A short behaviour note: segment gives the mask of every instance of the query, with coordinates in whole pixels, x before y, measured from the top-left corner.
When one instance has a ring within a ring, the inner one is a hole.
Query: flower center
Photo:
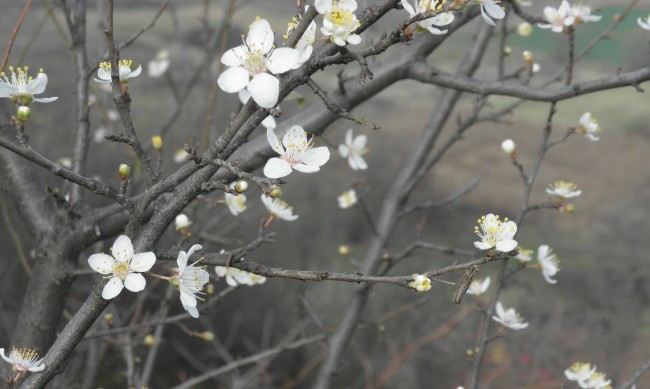
[[[12,353],[15,357],[15,367],[25,370],[30,368],[33,363],[38,360],[39,354],[34,350],[26,348],[21,349],[13,348]]]
[[[314,146],[313,141],[313,136],[308,141],[305,135],[299,138],[297,137],[291,140],[289,144],[286,147],[286,152],[283,158],[287,162],[292,165],[297,164],[302,162],[301,158],[302,154],[309,150]]]
[[[129,266],[128,262],[124,262],[118,261],[113,267],[112,271],[114,275],[123,281],[129,273]]]
[[[338,27],[342,27],[349,31],[353,31],[360,26],[360,24],[353,13],[344,8],[339,7],[339,3],[335,1],[331,9],[328,13],[327,18],[332,24]]]

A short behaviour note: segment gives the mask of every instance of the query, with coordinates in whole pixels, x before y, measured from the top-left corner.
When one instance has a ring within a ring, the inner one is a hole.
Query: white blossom
[[[494,214],[488,214],[477,221],[479,226],[475,227],[475,232],[481,239],[481,241],[474,242],[475,247],[481,250],[486,250],[494,247],[497,250],[503,252],[507,252],[511,251],[517,247],[517,242],[513,238],[517,231],[517,227],[515,223],[505,218],[504,221],[499,220],[499,216],[495,216]]]
[[[496,308],[496,316],[492,316],[492,319],[500,323],[504,326],[514,330],[519,330],[528,327],[528,323],[526,323],[522,317],[512,308],[505,310],[501,303],[497,301]]]
[[[47,85],[48,78],[41,68],[35,79],[28,75],[28,66],[15,68],[9,65],[9,70],[12,74],[9,78],[5,72],[0,72],[0,98],[10,98],[15,105],[26,106],[33,102],[47,103],[55,101],[59,97],[43,98],[36,98],[33,96],[44,92]]]
[[[580,196],[582,191],[577,189],[579,188],[573,182],[557,181],[547,187],[546,190],[547,194],[556,196],[565,199]]]
[[[229,193],[225,193],[225,202],[228,207],[230,212],[235,216],[245,211],[246,209],[246,205],[247,197],[242,193],[237,194],[239,195],[234,195]],[[235,182],[230,184],[230,188],[234,189],[236,184]]]
[[[473,280],[466,292],[467,294],[474,295],[478,296],[486,292],[489,286],[491,281],[490,277],[486,277],[485,279],[477,279]]]
[[[579,386],[584,389],[611,389],[610,384],[611,384],[611,380],[606,379],[606,374],[601,372],[593,372],[590,377],[583,381],[578,381]]]
[[[643,29],[650,31],[650,15],[649,15],[645,18],[638,18],[637,21],[638,25]]]
[[[88,260],[90,267],[99,273],[105,275],[111,274],[108,281],[103,290],[102,295],[104,299],[109,300],[115,297],[121,292],[124,287],[133,292],[138,292],[144,290],[146,283],[146,279],[139,273],[149,271],[156,261],[155,253],[151,252],[139,253],[135,254],[131,241],[128,236],[122,235],[116,239],[111,250],[112,256],[101,253],[91,255]]]
[[[585,5],[581,3],[576,4],[571,7],[571,11],[570,15],[574,18],[574,23],[578,24],[590,22],[595,22],[601,20],[602,16],[598,15],[591,15],[591,8],[589,5]]]
[[[193,245],[188,252],[180,251],[177,258],[178,272],[174,278],[177,280],[178,287],[180,294],[180,299],[184,309],[194,318],[198,318],[199,314],[197,308],[197,295],[202,291],[203,287],[209,280],[209,275],[204,266],[199,268],[195,266],[200,260],[195,262],[191,265],[187,265],[189,259],[196,250],[200,250],[203,246],[199,245]]]
[[[549,283],[554,285],[558,281],[552,278],[556,275],[559,270],[559,260],[557,259],[556,255],[552,253],[552,249],[547,245],[540,245],[538,249],[538,254],[537,258],[541,268],[544,279]]]
[[[586,382],[590,378],[592,374],[596,372],[596,366],[592,367],[590,363],[585,363],[575,362],[570,368],[565,370],[565,375],[568,380],[582,382]]]
[[[356,204],[357,202],[357,197],[356,192],[353,188],[349,190],[344,192],[337,198],[338,202],[340,208],[345,209],[350,207]]]
[[[523,37],[528,37],[532,34],[533,30],[533,26],[530,23],[526,22],[522,22],[524,23],[520,23],[517,27],[517,34]]]
[[[136,64],[131,60],[124,59],[119,61],[118,65],[119,71],[119,75],[120,83],[125,84],[127,83],[129,79],[134,78],[140,75],[142,71],[142,65],[135,66]],[[111,72],[111,64],[108,62],[102,62],[99,66],[97,76],[94,80],[101,83],[112,83]]]
[[[575,19],[572,15],[572,9],[570,4],[565,0],[563,0],[557,9],[549,6],[545,7],[543,11],[544,17],[548,23],[541,23],[537,26],[544,29],[550,29],[554,32],[559,33],[563,32],[565,27],[568,27],[574,24]]]
[[[232,286],[245,285],[249,286],[253,286],[257,284],[264,284],[266,281],[266,277],[261,276],[238,269],[230,267],[230,268],[220,266],[216,266],[215,271],[218,277],[222,278],[225,277],[228,285]]]
[[[353,170],[363,170],[368,168],[366,161],[361,157],[369,151],[366,147],[367,138],[365,135],[361,135],[354,137],[352,129],[348,129],[346,133],[344,144],[339,145],[338,149],[341,156],[348,159],[348,163]]]
[[[503,19],[505,16],[505,12],[501,6],[497,3],[501,0],[478,0],[480,4],[481,8],[481,13],[483,18],[485,22],[492,26],[497,26],[493,19]]]
[[[601,138],[598,135],[602,132],[597,120],[592,116],[590,112],[586,112],[580,117],[578,131],[590,140],[595,142]]]
[[[220,75],[217,81],[221,89],[228,93],[235,93],[246,88],[256,103],[262,108],[272,108],[277,104],[279,96],[279,79],[273,75],[284,73],[292,69],[299,59],[299,52],[292,48],[274,48],[274,34],[267,20],[259,19],[251,24],[248,34],[243,44],[225,52],[221,58],[221,62],[229,68]],[[267,73],[268,69],[272,74]]]
[[[300,215],[293,215],[293,207],[291,207],[285,202],[277,198],[273,198],[264,194],[260,197],[263,203],[271,215],[286,221],[292,221],[296,220]]]
[[[274,151],[281,155],[279,158],[275,157],[268,160],[264,168],[264,173],[266,177],[273,178],[278,178],[286,176],[291,173],[293,169],[306,173],[311,173],[319,171],[321,166],[327,162],[330,156],[329,150],[326,146],[317,147],[313,147],[313,137],[309,140],[305,131],[301,126],[294,125],[284,135],[281,143],[272,129],[267,129],[267,138],[269,143]]]
[[[436,28],[446,26],[452,23],[454,19],[454,15],[450,12],[442,12],[430,18],[416,22],[416,25],[421,28],[428,30],[431,34],[438,35],[445,34],[449,31],[447,29],[443,30]],[[440,3],[436,9],[434,0],[415,0],[414,7],[413,7],[408,0],[400,0],[405,10],[409,13],[409,17],[412,18],[418,15],[434,9],[440,10],[443,7]]]
[[[153,59],[147,63],[147,71],[149,77],[156,78],[162,76],[168,69],[170,65],[169,54],[169,50],[164,49],[159,51]]]
[[[512,155],[515,153],[516,149],[516,144],[510,139],[505,139],[501,144],[501,148],[504,153],[508,155]]]
[[[21,372],[25,371],[38,372],[45,370],[45,365],[41,363],[43,359],[39,359],[39,354],[34,350],[25,348],[21,349],[13,348],[7,357],[4,348],[0,348],[0,357],[12,365],[14,370]]]
[[[296,65],[292,68],[296,69],[303,65],[304,63],[308,61],[310,57],[313,52],[313,45],[315,41],[317,26],[315,21],[312,21],[306,30],[300,38],[296,44],[295,48],[299,53],[299,57]],[[310,7],[306,5],[305,10],[306,10]]]
[[[355,0],[315,0],[315,6],[318,12],[323,15],[323,26],[320,31],[326,36],[329,37],[330,41],[339,46],[344,46],[347,44],[356,45],[360,43],[361,39],[359,35],[352,33],[361,25],[354,13],[358,5]]]
[[[424,274],[412,274],[413,281],[409,283],[409,287],[421,293],[427,291],[431,290],[431,280]]]

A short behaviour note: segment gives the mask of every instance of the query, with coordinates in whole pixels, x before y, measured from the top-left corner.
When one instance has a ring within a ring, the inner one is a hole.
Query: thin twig
[[[24,8],[19,18],[16,26],[13,30],[7,48],[6,48],[2,62],[0,65],[0,73],[3,72],[7,63],[17,35],[28,11],[30,8],[33,0],[27,0]]]

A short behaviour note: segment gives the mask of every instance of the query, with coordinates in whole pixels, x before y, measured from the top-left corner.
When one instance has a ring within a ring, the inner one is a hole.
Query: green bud
[[[179,279],[177,277],[173,277],[169,279],[170,284],[177,288],[179,287],[180,283]]]
[[[21,121],[21,122],[25,122],[30,118],[31,114],[31,110],[29,107],[25,106],[19,106],[17,110],[17,119]]]
[[[278,187],[276,187],[270,191],[269,196],[274,198],[278,198],[281,197],[282,193],[282,190]]]
[[[238,181],[237,181],[234,187],[235,190],[239,193],[244,193],[248,188],[248,184],[246,181],[242,180]]]
[[[125,180],[130,176],[130,172],[131,170],[129,166],[125,164],[120,164],[118,169],[118,173],[120,180],[124,181]]]

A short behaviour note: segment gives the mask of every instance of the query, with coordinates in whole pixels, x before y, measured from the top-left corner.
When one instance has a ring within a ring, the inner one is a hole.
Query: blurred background
[[[548,210],[529,212],[516,238],[524,248],[535,249],[541,244],[551,245],[561,262],[556,285],[546,283],[538,270],[526,270],[511,279],[501,298],[506,307],[515,307],[530,324],[526,330],[510,332],[490,344],[483,376],[487,388],[560,388],[565,381],[563,371],[576,361],[593,363],[619,386],[650,357],[650,262],[645,247],[650,236],[650,176],[647,164],[650,141],[649,97],[629,87],[560,102],[552,137],[562,136],[587,110],[597,118],[603,130],[598,143],[576,135],[548,152],[530,200],[533,205],[549,200],[544,187],[557,180],[574,181],[583,192],[572,215]],[[406,81],[395,84],[352,112],[381,126],[377,131],[339,119],[316,143],[331,146],[332,158],[317,175],[292,174],[283,188],[283,197],[301,217],[295,222],[275,221],[271,226],[277,241],[250,253],[247,259],[273,266],[295,269],[355,272],[371,232],[359,209],[338,209],[336,196],[355,185],[376,218],[387,190],[442,93],[437,87]],[[334,330],[355,285],[331,282],[311,283],[271,278],[263,286],[239,287],[198,319],[167,327],[151,388],[166,388],[224,363],[224,349],[234,358],[251,355],[276,343],[305,317],[308,304],[327,330]],[[402,221],[387,251],[399,252],[418,236],[417,224],[423,222],[422,239],[460,249],[473,249],[475,219],[489,212],[513,218],[517,215],[523,188],[519,174],[499,147],[507,137],[516,141],[518,158],[526,168],[533,164],[549,106],[544,103],[527,102],[505,121],[478,124],[448,153],[416,191],[411,202],[443,198],[479,177],[481,185],[452,205],[415,215]],[[430,292],[422,295],[388,285],[376,286],[335,381],[343,388],[358,388],[378,379],[399,351],[442,328],[461,308],[476,305],[474,296],[466,296],[460,308],[450,302],[453,289],[435,281]],[[182,88],[195,73],[211,29],[222,19],[226,1],[173,1],[154,26],[120,54],[145,66],[162,49],[169,49],[171,64],[166,76],[153,78],[143,75],[129,83],[135,128],[143,141],[160,132],[175,106],[170,85]],[[53,161],[71,157],[74,135],[74,65],[62,15],[49,0],[35,1],[17,37],[9,64],[44,68],[50,79],[44,97],[59,96],[56,103],[33,105],[28,131],[32,147]],[[466,352],[474,347],[480,316],[475,310],[441,337],[418,346],[401,364],[385,388],[454,388],[463,384],[472,363]],[[4,189],[0,194],[3,221],[0,227],[0,346],[8,347],[28,279],[21,257],[29,263],[35,246]],[[205,253],[234,248],[255,238],[265,212],[258,188],[250,188],[247,211],[235,218],[217,201],[224,197],[214,193],[196,201],[184,211],[193,222],[190,243],[203,243]],[[585,81],[649,65],[648,32],[637,27],[636,19],[650,12],[649,3],[636,8],[610,38],[600,43],[576,66],[575,81]],[[314,344],[207,382],[198,387],[309,387],[324,346]],[[207,103],[218,72],[218,52],[214,61],[200,76],[164,142],[164,175],[178,168],[173,155],[186,144],[198,144],[204,136]],[[567,45],[565,36],[536,28],[528,39],[515,34],[507,41],[513,52],[506,60],[506,74],[524,65],[520,53],[530,49],[541,68],[532,81],[543,80],[565,66]],[[296,9],[294,0],[258,0],[243,2],[236,10],[227,48],[235,46],[257,15],[270,21],[278,43]],[[117,166],[134,160],[125,146],[98,137],[91,141],[88,173],[118,187]],[[147,25],[159,9],[159,1],[115,1],[116,41],[123,41]],[[435,66],[452,71],[471,43],[476,26],[483,21],[479,18],[451,37],[429,59]],[[101,343],[109,347],[96,379],[96,387],[124,388],[122,353],[111,341],[82,342],[80,352]],[[368,171],[353,171],[336,150],[348,128],[368,136]],[[627,1],[590,1],[603,20],[579,27],[576,37],[577,51],[604,29],[627,6]],[[392,271],[395,276],[419,273],[468,259],[420,250]],[[91,110],[91,133],[120,131],[120,123],[112,119],[111,95],[92,83],[97,103]],[[102,2],[89,2],[88,35],[90,64],[98,63],[104,57]],[[226,128],[239,103],[236,95],[219,92],[209,136],[214,139]],[[25,2],[4,1],[0,15],[0,45],[4,48]],[[406,12],[395,10],[363,35],[362,47],[406,18]],[[82,276],[73,284],[67,310],[74,314],[96,276]],[[497,77],[498,40],[494,38],[477,78],[491,80]],[[329,68],[313,78],[328,90],[335,89],[337,68]],[[172,225],[157,248],[174,248],[182,240]],[[304,108],[295,100],[282,102],[282,121]],[[470,115],[474,96],[465,95],[453,115]],[[219,342],[207,342],[187,335],[187,331],[213,331]],[[134,333],[136,358],[146,355],[145,333]],[[65,194],[64,182],[42,171],[53,191]],[[489,112],[505,106],[515,99],[491,96]],[[298,88],[307,106],[320,103],[306,86]],[[498,264],[482,265],[478,277],[496,277]],[[395,46],[375,62],[410,49],[406,46]],[[111,309],[123,308],[133,296],[128,294],[115,301]],[[536,1],[530,12],[540,16],[542,6],[556,2]],[[164,295],[166,284],[151,282],[155,294]],[[80,270],[86,268],[91,250],[79,259]],[[354,63],[343,73],[353,78],[359,71]],[[308,334],[320,331],[313,321],[303,331]],[[339,245],[350,246],[350,255],[339,255]],[[225,281],[212,281],[218,292],[226,287]],[[650,388],[649,374],[636,387]],[[106,198],[92,197],[95,205],[107,205]],[[135,174],[133,193],[144,183]],[[172,304],[172,313],[182,313],[181,304]],[[481,299],[489,302],[493,285]],[[509,22],[513,28],[521,21],[513,16]],[[443,278],[457,282],[458,273]],[[455,120],[450,121],[448,131],[455,130]]]

